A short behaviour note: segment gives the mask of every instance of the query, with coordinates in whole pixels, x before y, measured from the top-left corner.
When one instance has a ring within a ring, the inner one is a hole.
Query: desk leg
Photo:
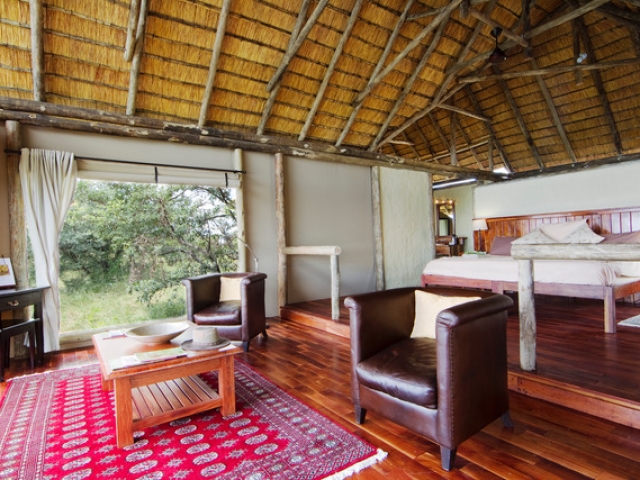
[[[42,303],[38,303],[34,305],[34,317],[39,319],[35,326],[36,342],[36,362],[38,365],[42,365],[44,361],[44,347],[43,330],[42,307]]]
[[[234,371],[234,357],[230,355],[222,358],[218,376],[219,384],[218,388],[219,394],[222,398],[221,415],[224,417],[228,416],[236,412],[235,398]]]
[[[116,434],[117,446],[120,448],[133,444],[133,405],[131,391],[131,384],[128,378],[114,380],[115,411],[116,427]]]

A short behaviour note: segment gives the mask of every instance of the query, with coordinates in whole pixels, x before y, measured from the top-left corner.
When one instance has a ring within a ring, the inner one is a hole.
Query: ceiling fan
[[[505,52],[499,48],[498,43],[498,38],[503,30],[501,27],[496,27],[491,31],[491,35],[495,38],[495,47],[493,51],[489,57],[489,62],[492,64],[499,64],[505,61],[507,57]]]

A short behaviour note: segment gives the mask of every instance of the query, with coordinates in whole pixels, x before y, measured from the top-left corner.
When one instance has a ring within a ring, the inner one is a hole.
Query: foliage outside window
[[[180,282],[186,277],[212,272],[235,271],[237,262],[235,203],[232,190],[212,187],[142,184],[80,180],[60,238],[60,259],[62,332],[89,330],[102,327],[184,315],[184,288]]]

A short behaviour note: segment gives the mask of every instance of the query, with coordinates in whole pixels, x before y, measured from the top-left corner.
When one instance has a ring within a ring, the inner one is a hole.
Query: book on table
[[[141,352],[131,355],[122,356],[111,361],[111,367],[113,370],[150,363],[158,362],[185,356],[188,354],[182,347],[179,346],[165,349]]]

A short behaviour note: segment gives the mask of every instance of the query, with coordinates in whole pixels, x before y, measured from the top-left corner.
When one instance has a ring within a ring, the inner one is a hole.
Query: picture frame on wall
[[[15,288],[16,286],[15,278],[10,259],[5,257],[0,257],[0,289],[6,289]]]

